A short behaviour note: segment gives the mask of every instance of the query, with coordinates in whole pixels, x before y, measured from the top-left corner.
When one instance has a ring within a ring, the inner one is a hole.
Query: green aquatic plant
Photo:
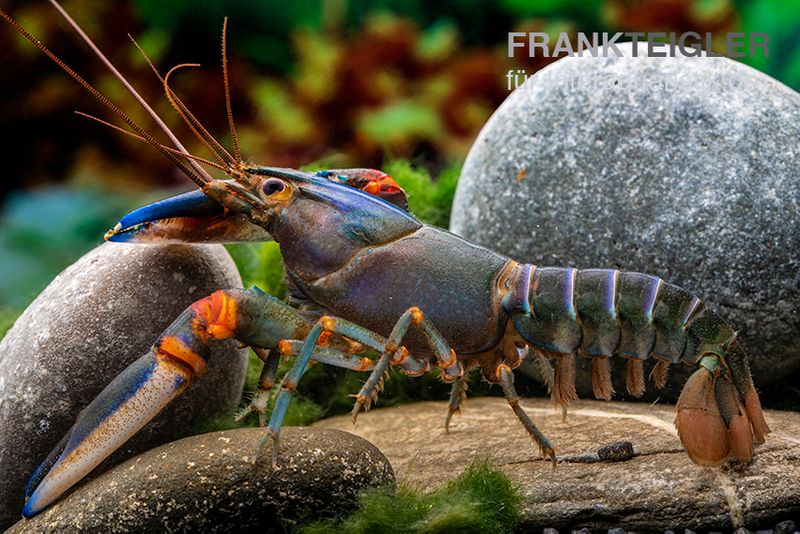
[[[520,519],[521,496],[517,488],[504,473],[492,467],[491,462],[486,458],[473,461],[460,476],[443,486],[428,492],[420,491],[403,482],[396,490],[384,488],[370,489],[360,495],[357,508],[352,515],[341,518],[316,522],[296,528],[295,532],[303,534],[418,533],[443,533],[447,532],[474,533],[498,533],[513,532]]]

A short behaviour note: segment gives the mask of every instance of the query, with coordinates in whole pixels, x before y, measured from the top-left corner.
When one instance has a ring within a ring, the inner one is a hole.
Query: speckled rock
[[[79,412],[124,368],[146,352],[162,331],[192,302],[222,287],[241,287],[241,280],[231,259],[222,246],[154,245],[131,245],[106,243],[88,253],[58,276],[25,311],[0,344],[0,530],[19,519],[27,480],[37,466],[70,428]],[[193,425],[222,413],[232,413],[240,398],[247,361],[245,352],[230,344],[214,347],[206,375],[108,461],[113,464],[133,454],[188,434]]]
[[[452,210],[451,230],[514,258],[540,265],[615,268],[651,273],[696,293],[734,325],[752,357],[755,382],[762,387],[774,383],[800,367],[800,167],[800,95],[772,78],[727,57],[653,58],[639,57],[567,57],[538,72],[502,104],[481,132],[465,162]],[[630,56],[630,46],[618,47]],[[584,380],[582,394],[589,394]]]
[[[254,463],[258,443],[265,429],[241,429],[211,433],[187,438],[160,447],[129,460],[77,489],[67,497],[30,521],[19,521],[9,533],[81,531],[130,532],[198,531],[203,532],[238,532],[257,528],[259,532],[286,532],[298,517],[328,517],[354,506],[358,492],[368,487],[394,485],[395,480],[391,465],[379,450],[367,441],[347,432],[308,428],[285,428],[281,436],[281,454],[279,467],[273,470],[271,454],[263,452]]]
[[[522,531],[529,532],[552,526],[562,532],[588,527],[593,533],[615,527],[646,532],[667,530],[731,531],[738,527],[771,528],[780,521],[800,516],[800,414],[767,410],[766,418],[773,430],[765,444],[757,448],[754,461],[748,467],[729,464],[716,469],[694,466],[682,449],[673,425],[673,406],[615,402],[577,401],[564,422],[546,399],[524,399],[521,404],[554,445],[561,461],[555,471],[548,460],[543,460],[503,398],[476,398],[467,400],[461,416],[453,419],[449,435],[442,426],[447,402],[425,402],[389,408],[375,409],[360,416],[354,430],[349,416],[339,416],[315,423],[317,427],[348,429],[376,444],[391,462],[398,478],[420,488],[436,487],[459,475],[475,456],[487,456],[519,485],[524,498]],[[626,461],[601,462],[597,450],[624,440],[632,443],[635,456]]]

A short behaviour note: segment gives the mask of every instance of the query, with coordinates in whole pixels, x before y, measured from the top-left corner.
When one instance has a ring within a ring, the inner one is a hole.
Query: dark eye
[[[277,178],[269,178],[263,183],[262,188],[262,192],[267,196],[271,196],[282,192],[285,190],[286,186],[285,182]]]

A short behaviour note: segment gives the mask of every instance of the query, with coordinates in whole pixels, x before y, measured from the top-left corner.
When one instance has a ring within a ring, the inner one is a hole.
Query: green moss
[[[4,308],[0,307],[0,340],[2,340],[5,335],[14,323],[20,314],[20,312],[8,308]]]
[[[397,160],[386,163],[383,170],[393,177],[406,192],[409,203],[409,209],[412,214],[424,222],[444,228],[449,226],[451,207],[461,169],[460,165],[452,164],[441,172],[435,180],[423,169],[413,166],[410,162],[402,160]]]
[[[512,532],[519,521],[519,507],[521,499],[517,489],[504,473],[492,468],[488,460],[480,459],[475,461],[457,478],[446,485],[430,492],[421,492],[403,484],[395,491],[384,489],[374,489],[366,491],[360,496],[357,510],[351,516],[335,520],[323,521],[300,527],[295,531],[304,534],[351,533],[443,533],[448,532],[473,533],[497,533]]]
[[[231,255],[238,268],[245,287],[257,286],[264,291],[279,298],[283,296],[286,289],[282,259],[278,244],[274,242],[264,243],[241,243],[225,245]]]

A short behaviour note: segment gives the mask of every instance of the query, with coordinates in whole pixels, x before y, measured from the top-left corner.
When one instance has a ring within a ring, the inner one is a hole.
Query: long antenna
[[[84,79],[52,52],[42,43],[21,26],[9,15],[0,8],[0,16],[20,34],[30,42],[55,63],[102,104],[158,150],[180,170],[202,188],[205,184],[214,179],[196,162],[189,160],[190,167],[185,164],[174,155],[163,149],[160,143],[129,117],[106,97]],[[55,1],[51,0],[56,6]],[[201,170],[198,174],[197,169]],[[67,17],[66,13],[62,11]]]
[[[145,60],[164,88],[167,98],[198,139],[213,155],[216,160],[226,167],[223,170],[234,178],[238,178],[238,173],[234,171],[238,164],[229,153],[207,130],[169,86],[168,80],[163,77],[155,66],[150,58],[134,37],[128,34],[129,38]],[[175,67],[168,72],[167,78],[172,71],[185,66],[197,66],[193,64],[186,64]]]
[[[90,119],[127,136],[131,137],[137,140],[147,143],[146,139],[139,135],[88,113],[78,111],[74,111],[78,115]],[[167,151],[182,158],[193,160],[220,170],[224,172],[228,172],[229,168],[204,158],[190,154],[184,153],[174,148],[163,145],[160,145]]]
[[[226,107],[228,120],[234,151],[234,156],[237,164],[242,164],[241,152],[235,127],[232,109],[229,78],[227,56],[227,29],[228,17],[226,16],[223,23],[222,38],[222,61],[225,96]]]
[[[183,103],[177,96],[169,85],[169,79],[173,72],[182,68],[193,67],[199,67],[199,64],[184,63],[174,66],[166,73],[163,79],[163,85],[167,98],[194,134],[219,161],[232,167],[238,164],[224,147],[215,139],[195,116]]]
[[[53,5],[93,52],[108,68],[122,84],[148,113],[165,134],[169,137],[178,150],[189,155],[189,152],[153,109],[107,58],[82,29],[77,24],[56,0],[48,0]],[[190,160],[189,163],[200,176],[206,181],[213,181],[213,179],[203,167],[196,162]]]

